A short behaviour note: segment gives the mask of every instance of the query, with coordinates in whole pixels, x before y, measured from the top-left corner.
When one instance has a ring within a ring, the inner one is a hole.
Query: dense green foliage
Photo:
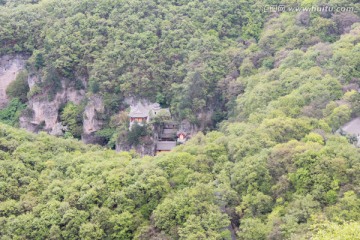
[[[27,95],[29,91],[29,88],[27,80],[28,76],[27,72],[25,71],[23,71],[19,73],[16,78],[12,83],[10,83],[6,90],[6,93],[8,97],[13,98],[17,98],[23,103],[25,103],[27,100]]]
[[[360,151],[348,143],[345,138],[328,134],[325,138],[315,133],[306,134],[311,130],[304,124],[301,131],[293,134],[296,139],[285,143],[277,143],[272,133],[261,130],[247,129],[240,123],[227,128],[226,133],[214,132],[205,135],[199,134],[188,143],[178,148],[172,153],[153,158],[149,157],[134,159],[129,153],[118,153],[93,146],[86,146],[74,140],[62,140],[42,134],[35,136],[1,125],[0,147],[1,151],[0,200],[0,235],[3,239],[14,238],[40,238],[73,239],[79,237],[83,239],[148,239],[152,238],[201,239],[230,239],[231,233],[228,228],[231,222],[240,239],[265,239],[267,235],[273,239],[312,236],[309,230],[312,225],[318,239],[326,239],[327,235],[336,234],[335,229],[345,221],[360,221],[358,190],[360,182]],[[269,147],[251,154],[251,149],[242,157],[234,148],[234,144],[241,143],[249,148],[243,138],[247,131],[262,137]],[[354,230],[350,227],[342,230],[351,236],[355,236]],[[332,222],[329,226],[324,219]]]
[[[319,232],[315,235],[313,239],[315,240],[319,240],[338,239],[345,240],[358,239],[360,234],[360,227],[358,222],[353,222],[344,224],[326,223],[319,226]]]
[[[233,0],[189,1],[152,0],[148,1],[107,0],[103,1],[91,0],[74,1],[70,0],[45,0],[39,1],[13,0],[0,7],[0,20],[2,24],[0,28],[0,54],[19,53],[31,55],[27,68],[31,73],[39,76],[42,80],[40,88],[35,87],[30,96],[42,91],[47,92],[51,101],[61,86],[60,79],[65,78],[78,88],[86,88],[88,92],[102,95],[106,109],[104,129],[110,128],[109,120],[121,110],[125,110],[124,98],[129,96],[156,101],[165,106],[170,106],[173,115],[178,119],[186,119],[204,129],[213,129],[218,123],[227,118],[234,109],[236,99],[246,86],[247,77],[255,87],[255,83],[262,83],[252,90],[255,95],[265,89],[273,92],[267,96],[250,96],[246,99],[252,104],[241,103],[237,106],[243,109],[245,115],[257,109],[261,104],[288,93],[298,86],[295,80],[280,92],[276,85],[277,75],[303,70],[318,66],[324,67],[322,75],[337,73],[343,83],[352,81],[359,76],[358,63],[359,59],[358,48],[352,45],[350,40],[332,46],[328,44],[339,40],[341,34],[348,32],[352,24],[360,20],[354,12],[333,13],[309,12],[273,14],[263,11],[268,5],[281,4],[307,6],[313,4],[359,8],[357,0],[341,1],[333,0],[311,1],[276,0],[246,1]],[[263,74],[270,69],[280,67],[265,80]],[[293,105],[297,100],[295,96],[290,99],[284,99],[280,104],[290,101]],[[80,79],[86,79],[87,83],[84,87]],[[284,73],[284,68],[289,68],[288,72]],[[317,76],[311,81],[319,81]],[[298,105],[293,111],[301,109]],[[249,87],[246,94],[251,94]],[[311,101],[311,96],[305,101]],[[301,91],[296,94],[301,96]]]
[[[46,79],[57,78],[57,74],[75,81],[80,76],[88,78],[88,90],[103,95],[105,99],[111,99],[111,103],[105,103],[111,114],[119,110],[124,96],[144,97],[172,107],[173,113],[182,118],[191,118],[196,123],[196,116],[194,112],[201,111],[205,112],[210,107],[216,106],[220,108],[224,107],[225,100],[220,101],[222,93],[217,83],[238,67],[232,58],[239,57],[238,42],[239,38],[250,39],[258,39],[265,15],[261,10],[267,2],[229,0],[225,1],[214,0],[209,2],[197,1],[177,1],[157,0],[145,1],[100,1],[44,0],[36,4],[19,4],[25,1],[8,1],[7,5],[0,7],[0,19],[2,23],[0,30],[0,54],[11,53],[27,53],[32,55],[28,66],[31,71],[35,71]],[[58,87],[50,83],[43,87],[55,92]]]
[[[239,239],[359,239],[360,209],[360,150],[354,146],[356,138],[334,134],[343,124],[360,115],[360,19],[357,13],[286,12],[270,14],[261,11],[266,4],[276,4],[278,1],[217,1],[175,1],[156,0],[142,1],[44,0],[30,5],[25,1],[9,1],[0,8],[0,30],[1,54],[17,52],[31,54],[27,69],[42,76],[43,82],[39,89],[51,89],[49,98],[61,87],[59,79],[65,77],[75,84],[81,75],[88,79],[88,94],[98,93],[104,97],[108,124],[96,135],[105,139],[112,148],[116,141],[129,141],[134,145],[145,140],[144,128],[136,125],[129,133],[127,113],[119,112],[124,96],[144,97],[170,107],[174,115],[199,125],[208,112],[219,128],[206,134],[199,133],[170,153],[157,156],[140,158],[133,152],[117,153],[94,146],[86,146],[72,139],[56,139],[45,134],[33,135],[0,124],[0,239],[230,239],[235,236]],[[80,136],[83,107],[68,102],[59,115],[72,135]],[[13,122],[22,103],[14,97],[6,109],[1,110],[0,118]],[[289,1],[282,3],[302,5],[323,4],[359,7],[357,1]]]
[[[65,126],[66,126],[69,133],[73,136],[79,138],[81,137],[82,130],[83,124],[83,114],[84,108],[83,104],[77,105],[71,102],[68,102],[61,111],[60,116],[61,120]]]
[[[135,123],[132,127],[128,134],[128,140],[127,142],[131,145],[135,145],[135,146],[139,144],[141,139],[141,137],[145,137],[148,133],[147,127],[146,125],[142,126]]]
[[[19,118],[22,112],[26,107],[18,98],[13,98],[8,104],[6,107],[0,110],[0,122],[5,123],[12,126],[18,126],[19,122]]]

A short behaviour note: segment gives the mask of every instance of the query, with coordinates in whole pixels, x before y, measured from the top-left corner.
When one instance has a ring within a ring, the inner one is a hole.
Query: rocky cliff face
[[[102,125],[102,122],[99,115],[104,114],[104,107],[101,96],[95,95],[94,95],[89,98],[88,103],[85,108],[84,115],[83,128],[84,134],[90,134],[100,129]]]
[[[83,116],[84,116],[83,125],[83,131],[82,138],[83,142],[88,143],[97,143],[99,140],[99,138],[95,136],[95,132],[101,129],[103,122],[101,119],[105,111],[104,105],[101,96],[96,95],[92,95],[94,96],[89,97]]]
[[[85,143],[96,143],[96,140],[94,136],[94,132],[98,131],[102,125],[101,114],[104,114],[104,106],[100,96],[94,95],[87,98],[84,90],[78,90],[67,87],[63,82],[63,90],[57,94],[52,101],[49,101],[46,94],[39,94],[30,99],[28,103],[28,110],[20,118],[20,126],[31,131],[35,132],[41,129],[46,131],[52,135],[61,136],[67,128],[61,124],[59,117],[59,111],[61,107],[68,102],[72,102],[79,105],[82,101],[86,100],[87,102],[83,116],[83,129],[84,133],[82,138]]]
[[[53,100],[49,101],[48,96],[46,92],[42,92],[30,98],[27,104],[28,106],[28,111],[20,117],[20,125],[21,127],[31,131],[44,130],[48,132],[53,135],[62,135],[64,128],[59,121],[59,111],[60,107],[70,101],[79,104],[85,97],[85,90],[77,90],[73,88],[68,87],[64,81],[62,81],[62,90],[56,94]],[[28,78],[28,82],[30,89],[30,91],[35,87],[38,80],[36,76],[31,76]]]
[[[30,97],[27,103],[27,108],[20,117],[20,127],[24,128],[30,131],[35,132],[42,130],[54,135],[59,136],[63,135],[66,128],[60,121],[59,116],[59,111],[62,106],[68,102],[79,104],[83,101],[88,101],[84,111],[83,128],[83,138],[84,142],[91,143],[97,142],[93,133],[101,129],[102,123],[101,116],[104,112],[104,107],[103,102],[100,96],[96,95],[88,97],[86,95],[85,90],[78,90],[73,87],[69,86],[69,82],[64,79],[61,80],[61,90],[49,101],[48,92],[44,89],[39,89],[36,91],[41,80],[36,74],[30,72],[28,79],[28,83],[30,91],[37,92]],[[6,106],[8,102],[8,99],[6,95],[6,90],[9,84],[15,80],[17,75],[25,68],[27,57],[20,55],[7,55],[0,57],[0,109]],[[86,86],[86,80],[82,79],[83,85]]]
[[[19,72],[25,68],[26,57],[21,55],[5,55],[1,57],[0,58],[0,109],[5,107],[8,102],[8,99],[6,95],[6,90],[9,84],[15,80]]]
[[[31,95],[27,103],[27,108],[22,114],[19,119],[21,127],[33,132],[45,131],[52,135],[61,136],[67,130],[60,120],[59,111],[66,103],[71,102],[77,104],[86,103],[83,115],[83,129],[82,140],[86,143],[99,143],[100,139],[94,134],[103,127],[103,122],[105,111],[103,100],[100,95],[93,95],[89,96],[84,90],[80,90],[74,87],[73,83],[67,79],[61,79],[61,87],[56,94],[49,98],[49,89],[45,87],[38,87],[43,85],[39,73],[33,73],[29,72],[28,83]],[[8,104],[8,99],[6,95],[6,89],[10,83],[15,80],[17,75],[25,68],[27,57],[20,55],[8,55],[0,57],[0,109]],[[158,131],[154,130],[153,135],[143,138],[140,145],[135,147],[122,143],[117,143],[116,148],[118,151],[134,149],[141,155],[153,155],[155,151],[156,139],[158,139]],[[182,121],[180,127],[191,135],[199,130],[199,127],[192,124],[187,121]],[[139,99],[128,97],[124,102],[129,105],[135,105],[140,102],[145,105],[153,104],[145,99]],[[197,116],[205,122],[209,120],[209,115],[204,114]],[[82,85],[86,87],[86,80],[82,79]],[[200,126],[201,129],[205,126]]]

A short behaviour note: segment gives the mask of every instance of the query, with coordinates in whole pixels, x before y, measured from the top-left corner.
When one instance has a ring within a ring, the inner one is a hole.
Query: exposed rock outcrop
[[[8,102],[8,99],[6,95],[6,90],[9,84],[15,80],[19,72],[25,68],[26,57],[21,55],[5,55],[1,57],[0,58],[0,109],[5,107]]]
[[[23,111],[19,119],[20,127],[33,132],[45,131],[52,135],[61,136],[67,131],[67,127],[62,124],[59,114],[60,110],[66,103],[71,102],[78,104],[86,103],[83,114],[83,129],[82,140],[86,143],[100,143],[104,140],[95,134],[103,127],[104,121],[105,107],[101,95],[87,95],[84,89],[80,90],[74,86],[74,82],[67,79],[61,79],[61,86],[59,86],[56,93],[52,93],[51,86],[45,86],[40,73],[30,72],[27,80],[30,90],[28,96],[27,109]],[[5,55],[0,58],[0,109],[4,107],[8,103],[8,99],[6,95],[6,90],[10,83],[14,81],[19,73],[25,69],[27,57],[20,55]],[[122,141],[116,143],[116,149],[119,151],[135,148],[135,151],[142,155],[154,155],[156,151],[156,143],[160,141],[171,141],[176,142],[168,137],[164,137],[164,126],[160,128],[154,127],[151,134],[141,138],[141,144],[134,146],[129,146]],[[131,97],[125,99],[124,103],[131,106],[140,104],[149,108],[146,111],[148,121],[151,115],[158,116],[162,110],[159,106],[144,99],[138,99]],[[181,128],[191,135],[199,130],[198,127],[186,121],[181,122]],[[199,114],[199,118],[205,122],[209,121],[209,116],[205,114]],[[86,87],[87,83],[86,79],[80,79],[82,86]],[[174,128],[174,133],[178,130]],[[201,129],[205,126],[200,126]]]
[[[43,130],[53,135],[60,136],[66,131],[66,127],[61,124],[59,117],[59,111],[62,106],[68,102],[79,104],[86,99],[85,90],[78,90],[73,87],[68,80],[64,79],[61,80],[61,90],[56,93],[54,97],[49,100],[49,95],[46,89],[41,89],[40,91],[39,85],[41,81],[37,74],[31,73],[28,78],[28,84],[31,92],[35,92],[30,98],[27,104],[27,108],[20,117],[20,127],[24,128],[30,131],[35,132]],[[6,95],[6,90],[9,84],[15,80],[19,72],[25,68],[27,57],[20,55],[6,55],[1,57],[0,58],[0,109],[6,106],[8,99]],[[94,141],[94,132],[100,129],[102,125],[101,116],[104,112],[104,106],[100,96],[94,95],[89,98],[84,113],[83,127],[84,131],[83,141],[93,143]],[[81,79],[84,86],[86,86],[86,79]]]
[[[54,98],[50,101],[46,92],[43,92],[32,97],[28,102],[28,110],[31,114],[24,113],[20,118],[20,126],[30,131],[35,132],[39,130],[44,130],[48,132],[53,135],[62,135],[64,128],[59,121],[59,111],[60,107],[70,101],[76,104],[80,104],[85,98],[85,90],[77,90],[66,85],[65,81],[62,81],[62,90],[56,94]],[[30,87],[30,91],[34,87],[35,87],[38,80],[35,76],[30,76],[28,79],[28,83]]]
[[[125,142],[124,141],[116,143],[116,151],[120,152],[125,151],[129,151],[133,150],[141,156],[146,156],[146,155],[150,156],[154,156],[155,155],[156,147],[156,143],[153,136],[145,136],[147,137],[143,137],[141,141],[142,143],[136,146],[131,146],[129,145]]]
[[[88,103],[85,108],[84,115],[84,119],[83,126],[84,134],[90,134],[100,129],[102,125],[102,121],[98,119],[100,114],[104,114],[105,109],[104,108],[103,102],[101,96],[95,95],[94,95],[89,98]]]
[[[97,143],[99,140],[99,138],[95,136],[95,132],[101,129],[103,122],[101,119],[101,115],[103,115],[105,111],[104,105],[101,96],[96,95],[92,95],[89,99],[84,112],[83,117],[84,115],[83,126],[83,133],[82,138],[83,142],[88,143]]]

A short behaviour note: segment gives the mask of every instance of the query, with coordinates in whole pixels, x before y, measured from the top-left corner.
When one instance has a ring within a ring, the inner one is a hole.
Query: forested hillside
[[[353,11],[333,12],[308,11],[290,12],[267,12],[265,6],[279,4],[276,0],[251,1],[229,0],[196,1],[166,0],[133,1],[125,0],[52,0],[34,1],[0,1],[0,56],[20,55],[26,59],[26,68],[6,90],[10,100],[6,108],[0,110],[0,127],[0,239],[264,239],[360,239],[360,148],[356,147],[360,137],[343,131],[343,124],[360,117],[360,32],[359,3],[355,0],[283,1],[286,6],[318,6],[349,7]],[[65,102],[59,109],[59,121],[68,128],[64,138],[79,137],[83,134],[83,115],[87,101],[95,96],[103,99],[104,111],[99,115],[104,124],[98,132],[109,143],[123,140],[128,127],[125,99],[129,97],[146,99],[169,108],[175,120],[187,120],[204,131],[193,136],[191,140],[168,153],[153,157],[141,157],[134,151],[120,153],[94,145],[85,145],[76,140],[51,137],[45,133],[34,135],[8,126],[18,126],[20,116],[31,115],[30,101],[45,94],[50,103],[65,85],[84,92],[85,100],[79,103]],[[211,115],[211,121],[204,122],[203,115]],[[38,81],[28,86],[34,75]]]
[[[316,121],[281,119],[274,119],[262,123],[258,130],[240,123],[228,126],[224,132],[212,132],[206,135],[199,134],[188,143],[172,152],[161,156],[140,158],[129,153],[117,153],[94,146],[84,145],[74,140],[64,140],[43,134],[33,135],[1,125],[0,140],[0,239],[9,239],[232,239],[283,239],[330,239],[345,239],[359,239],[360,201],[358,197],[360,180],[360,150],[349,144],[346,138],[329,134],[321,135],[310,130]],[[259,150],[253,142],[258,142],[267,146]],[[279,138],[280,131],[286,131],[290,134]]]
[[[23,78],[37,79],[30,88],[20,86],[26,84],[21,78],[17,81],[17,91],[9,90],[8,95],[14,99],[5,115],[18,109],[17,114],[13,114],[10,122],[17,123],[19,116],[34,116],[35,107],[26,109],[21,103],[47,98],[50,103],[64,87],[87,92],[86,98],[76,107],[65,101],[55,107],[59,114],[58,121],[67,128],[68,133],[79,138],[83,133],[85,107],[92,95],[100,95],[105,109],[98,118],[101,123],[100,136],[105,135],[105,141],[117,141],[120,123],[116,118],[119,112],[126,110],[125,99],[129,97],[149,100],[170,108],[173,116],[179,121],[185,119],[202,130],[214,129],[219,122],[230,117],[240,109],[242,117],[247,117],[270,101],[291,93],[300,84],[298,80],[294,80],[286,86],[275,86],[301,71],[309,85],[313,84],[304,71],[318,71],[312,79],[323,79],[327,73],[344,85],[356,82],[359,76],[356,40],[340,39],[343,34],[349,33],[352,25],[360,20],[356,12],[359,4],[354,1],[298,1],[299,6],[316,6],[351,7],[354,11],[342,12],[266,12],[267,7],[278,4],[278,0],[248,1],[229,0],[223,1],[128,1],[122,0],[97,1],[47,0],[39,1],[11,0],[0,5],[0,51],[0,55],[19,54],[28,58],[26,68],[22,73]],[[325,105],[326,101],[339,99],[336,95],[316,102],[306,99],[302,107],[312,104]],[[28,122],[38,121],[36,129],[26,128],[33,131],[43,128],[44,116],[39,115]],[[244,93],[246,97],[237,104],[235,99]],[[296,1],[281,2],[296,6]],[[356,37],[357,29],[347,38]],[[293,96],[284,100],[295,101]],[[63,115],[64,109],[71,111]],[[263,95],[265,89],[270,92]]]
[[[0,10],[0,18],[2,25],[0,30],[1,54],[16,53],[29,54],[31,57],[27,66],[29,73],[39,75],[42,80],[39,87],[48,90],[50,95],[54,95],[62,86],[57,83],[62,76],[68,79],[78,88],[84,88],[91,93],[100,93],[104,99],[108,119],[122,108],[124,97],[129,96],[142,97],[171,107],[178,118],[187,119],[194,123],[199,123],[195,113],[217,110],[214,121],[218,121],[225,117],[222,113],[226,108],[224,94],[219,87],[219,82],[232,72],[236,72],[241,62],[237,62],[242,48],[240,37],[258,39],[266,15],[261,11],[266,2],[228,0],[224,1],[121,1],[99,1],[45,0],[43,1],[27,1],[35,4],[22,5],[20,1],[9,1]],[[86,78],[87,86],[83,86],[81,78]],[[33,92],[29,95],[37,94]]]

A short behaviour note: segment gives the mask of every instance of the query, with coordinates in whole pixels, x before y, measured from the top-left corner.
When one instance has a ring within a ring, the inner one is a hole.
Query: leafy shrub
[[[129,145],[133,145],[135,146],[139,144],[142,136],[143,137],[146,136],[148,134],[147,127],[146,125],[142,126],[136,123],[132,126],[132,127],[128,134],[127,139]]]
[[[18,123],[19,118],[21,113],[26,107],[26,105],[21,102],[18,98],[13,98],[8,104],[6,108],[0,110],[0,122],[2,122],[12,126],[16,126]]]
[[[28,75],[27,71],[21,71],[19,73],[14,81],[10,83],[6,90],[6,94],[11,98],[17,98],[23,103],[25,103],[27,100],[27,95],[29,91],[28,81]]]
[[[68,102],[62,110],[60,114],[60,118],[63,123],[68,129],[73,136],[77,138],[80,138],[83,131],[83,117],[84,107],[82,104],[78,105],[76,105],[72,102]]]
[[[30,90],[27,95],[27,98],[30,99],[30,98],[39,94],[42,93],[43,89],[42,91],[42,88],[37,85],[34,85]]]

